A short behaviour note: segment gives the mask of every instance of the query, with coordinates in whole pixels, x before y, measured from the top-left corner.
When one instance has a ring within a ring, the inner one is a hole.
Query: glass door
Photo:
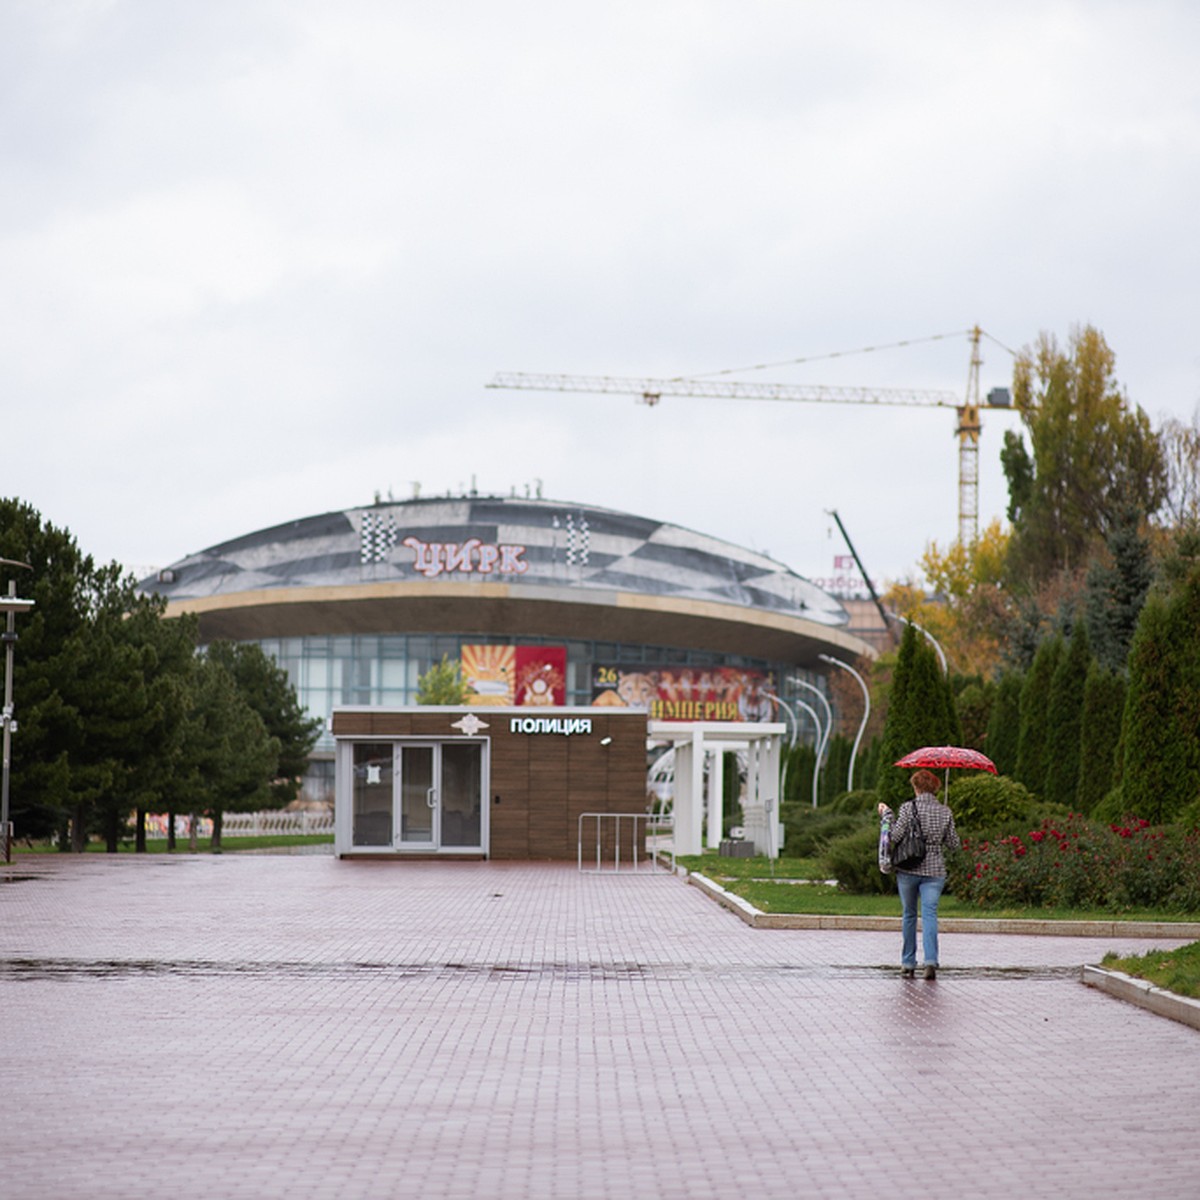
[[[461,740],[430,743],[402,743],[397,747],[398,777],[395,793],[396,812],[394,846],[403,849],[450,850],[483,849],[484,743]]]
[[[435,773],[435,745],[404,744],[398,748],[399,766],[398,810],[396,824],[396,845],[409,847],[418,846],[429,848],[436,845],[437,787]]]

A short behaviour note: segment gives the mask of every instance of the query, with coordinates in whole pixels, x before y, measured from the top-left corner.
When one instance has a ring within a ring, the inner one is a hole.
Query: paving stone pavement
[[[1134,951],[1179,943],[944,933],[937,982],[898,978],[898,933],[754,930],[674,876],[590,876],[565,865],[342,862],[328,857],[20,857],[0,874],[0,1191],[7,1200],[89,1197],[485,1198],[995,1196],[1200,1197],[1200,1033],[1082,986],[1077,969],[1111,949]]]

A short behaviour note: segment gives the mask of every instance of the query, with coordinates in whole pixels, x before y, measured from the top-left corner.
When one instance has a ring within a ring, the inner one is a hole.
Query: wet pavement
[[[1200,1196],[1200,1033],[1081,985],[1080,965],[1179,942],[945,933],[937,982],[898,978],[898,932],[754,930],[677,877],[582,875],[571,865],[340,862],[327,856],[23,857],[0,871],[0,1196],[23,1197],[614,1197],[1103,1196]]]

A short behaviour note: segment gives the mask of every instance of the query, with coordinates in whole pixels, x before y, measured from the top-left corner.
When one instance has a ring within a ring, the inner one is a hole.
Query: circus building
[[[648,721],[778,722],[778,701],[803,694],[797,680],[823,687],[822,654],[851,660],[872,650],[846,629],[846,609],[817,586],[764,555],[672,524],[604,508],[550,500],[473,494],[385,503],[308,517],[252,533],[185,557],[140,585],[167,598],[168,614],[197,613],[202,640],[256,641],[286,669],[308,711],[327,719],[327,732],[316,747],[305,791],[314,800],[333,794],[335,737],[330,719],[336,709],[401,709],[415,705],[419,678],[444,658],[461,662],[470,710],[542,711],[645,711]]]

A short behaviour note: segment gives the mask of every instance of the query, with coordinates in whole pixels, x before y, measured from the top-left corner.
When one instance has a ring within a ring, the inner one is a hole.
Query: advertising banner
[[[775,692],[771,673],[740,668],[708,667],[635,668],[597,665],[594,669],[592,683],[592,704],[596,706],[615,706],[645,709],[653,720],[767,722],[775,719],[775,705],[768,695]]]
[[[468,704],[480,706],[561,706],[566,704],[566,647],[467,645],[461,651],[462,674],[468,689]]]

